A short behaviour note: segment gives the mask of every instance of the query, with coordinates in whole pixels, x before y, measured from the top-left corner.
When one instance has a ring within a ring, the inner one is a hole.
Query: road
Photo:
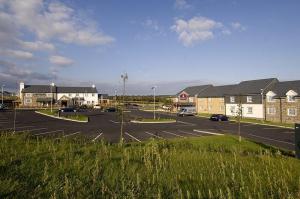
[[[105,113],[98,111],[87,112],[83,113],[89,116],[89,123],[79,123],[61,120],[37,114],[33,111],[17,111],[16,116],[16,126],[15,131],[18,133],[26,131],[38,136],[50,136],[54,137],[61,136],[70,136],[83,135],[92,140],[103,139],[109,142],[114,143],[118,142],[120,138],[120,117],[118,113]],[[141,117],[146,118],[152,118],[154,113],[136,110],[132,110],[125,113],[124,138],[126,142],[138,142],[152,138],[176,138],[208,136],[218,136],[224,134],[230,134],[237,135],[238,124],[234,122],[216,122],[210,121],[206,118],[194,117],[195,116],[185,117],[178,117],[172,114],[158,113],[157,117],[165,117],[177,119],[177,123],[167,124],[138,124],[130,123],[129,120]],[[274,146],[288,150],[294,150],[294,133],[293,129],[288,129],[284,128],[243,123],[241,126],[241,136],[255,141],[261,143]],[[0,131],[13,131],[14,112],[0,112]]]

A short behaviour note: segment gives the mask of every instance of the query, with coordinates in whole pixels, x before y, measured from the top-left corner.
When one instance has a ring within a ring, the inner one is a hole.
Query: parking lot
[[[117,113],[106,113],[98,111],[93,111],[82,113],[89,116],[89,123],[79,123],[52,118],[38,114],[33,111],[17,111],[16,115],[15,130],[14,127],[14,112],[9,111],[7,112],[0,112],[0,131],[6,131],[20,133],[25,131],[37,136],[65,137],[80,136],[85,136],[89,139],[94,140],[103,139],[109,142],[115,143],[119,141],[120,137],[120,115]],[[132,110],[125,113],[124,136],[125,142],[140,142],[152,138],[162,139],[191,137],[210,136],[221,136],[225,134],[230,134],[237,135],[238,125],[234,122],[216,122],[210,121],[206,118],[194,117],[195,116],[185,117],[178,117],[174,114],[158,113],[158,117],[164,117],[175,118],[178,122],[169,124],[137,124],[128,122],[130,119],[139,117],[148,118],[152,117],[154,113],[136,110]],[[241,126],[241,136],[255,141],[289,150],[294,150],[294,133],[293,129],[288,129],[284,128],[243,123]]]

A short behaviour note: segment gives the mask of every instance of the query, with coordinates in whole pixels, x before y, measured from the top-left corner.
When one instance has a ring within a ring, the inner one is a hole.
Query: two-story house
[[[299,80],[297,81],[292,81],[280,82],[278,83],[271,89],[266,93],[266,118],[268,121],[272,121],[284,123],[291,123],[300,122],[300,82]]]

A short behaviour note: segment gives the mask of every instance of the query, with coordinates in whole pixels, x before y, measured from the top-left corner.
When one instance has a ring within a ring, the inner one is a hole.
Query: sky
[[[67,86],[87,86],[96,85],[99,93],[114,94],[115,90],[121,94],[122,84],[121,74],[127,73],[126,93],[134,95],[152,94],[152,87],[157,86],[157,94],[174,94],[186,86],[206,84],[220,85],[237,83],[244,80],[267,78],[275,77],[282,81],[299,79],[300,67],[300,0],[294,0],[180,0],[47,0],[0,0],[0,83],[5,85],[6,90],[16,90],[20,81],[30,84],[49,84],[53,81],[56,85]]]

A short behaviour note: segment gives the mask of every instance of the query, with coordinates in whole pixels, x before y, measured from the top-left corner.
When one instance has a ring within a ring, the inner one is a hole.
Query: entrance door
[[[66,100],[62,100],[61,102],[61,106],[66,107],[68,106],[68,101]]]

